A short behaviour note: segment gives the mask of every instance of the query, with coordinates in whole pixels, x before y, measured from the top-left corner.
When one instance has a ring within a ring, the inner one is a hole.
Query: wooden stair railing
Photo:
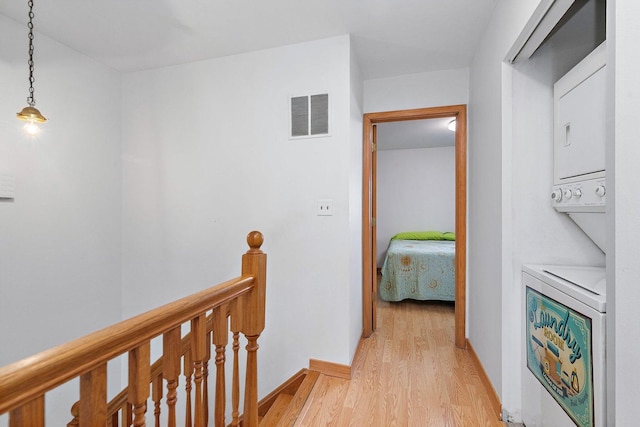
[[[203,427],[209,424],[209,415],[213,414],[215,426],[225,426],[226,386],[224,370],[226,348],[229,332],[233,334],[232,416],[231,425],[239,426],[239,333],[247,338],[247,349],[242,426],[258,426],[257,371],[257,341],[265,326],[266,256],[260,248],[263,242],[262,233],[253,230],[247,237],[249,249],[242,257],[242,275],[236,278],[62,345],[0,368],[0,415],[9,412],[9,427],[45,426],[45,394],[72,379],[79,377],[79,400],[70,408],[73,419],[67,426],[96,427],[145,426],[147,411],[157,427],[161,424],[164,387],[166,382],[166,418],[168,426],[175,427],[178,409],[176,397],[180,373],[185,377],[184,419],[186,427]],[[107,403],[107,361],[128,353],[128,386]],[[209,390],[208,371],[212,344],[215,348],[216,383],[214,411],[209,411]],[[150,360],[150,343],[153,338],[162,336],[163,354],[153,365]],[[182,338],[181,331],[183,324],[190,324],[190,331]]]

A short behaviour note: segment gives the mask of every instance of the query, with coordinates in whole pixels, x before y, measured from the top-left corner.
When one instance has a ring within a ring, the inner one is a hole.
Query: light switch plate
[[[0,174],[0,198],[7,199],[13,199],[15,196],[15,177],[12,175]]]

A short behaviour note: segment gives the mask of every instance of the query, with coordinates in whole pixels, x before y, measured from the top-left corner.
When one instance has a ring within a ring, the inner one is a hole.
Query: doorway
[[[363,336],[368,337],[376,330],[377,287],[376,280],[376,171],[377,156],[376,149],[376,124],[383,123],[450,117],[456,120],[455,141],[455,233],[456,237],[455,260],[455,345],[459,348],[466,348],[466,342],[466,205],[467,169],[466,152],[467,146],[466,133],[466,105],[448,106],[364,114],[363,121],[363,229],[362,237],[363,261]]]

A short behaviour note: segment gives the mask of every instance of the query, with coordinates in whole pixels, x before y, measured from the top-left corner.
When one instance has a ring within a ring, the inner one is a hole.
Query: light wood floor
[[[490,403],[468,352],[454,347],[454,306],[449,303],[404,301],[399,303],[378,302],[377,331],[369,338],[365,340],[354,362],[354,375],[350,381],[321,374],[312,393],[294,426],[500,426],[504,426],[491,409]]]

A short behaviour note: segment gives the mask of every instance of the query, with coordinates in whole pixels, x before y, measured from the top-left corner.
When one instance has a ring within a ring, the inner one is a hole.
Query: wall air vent
[[[290,138],[304,138],[325,136],[329,136],[329,95],[325,93],[312,95],[290,97]]]

